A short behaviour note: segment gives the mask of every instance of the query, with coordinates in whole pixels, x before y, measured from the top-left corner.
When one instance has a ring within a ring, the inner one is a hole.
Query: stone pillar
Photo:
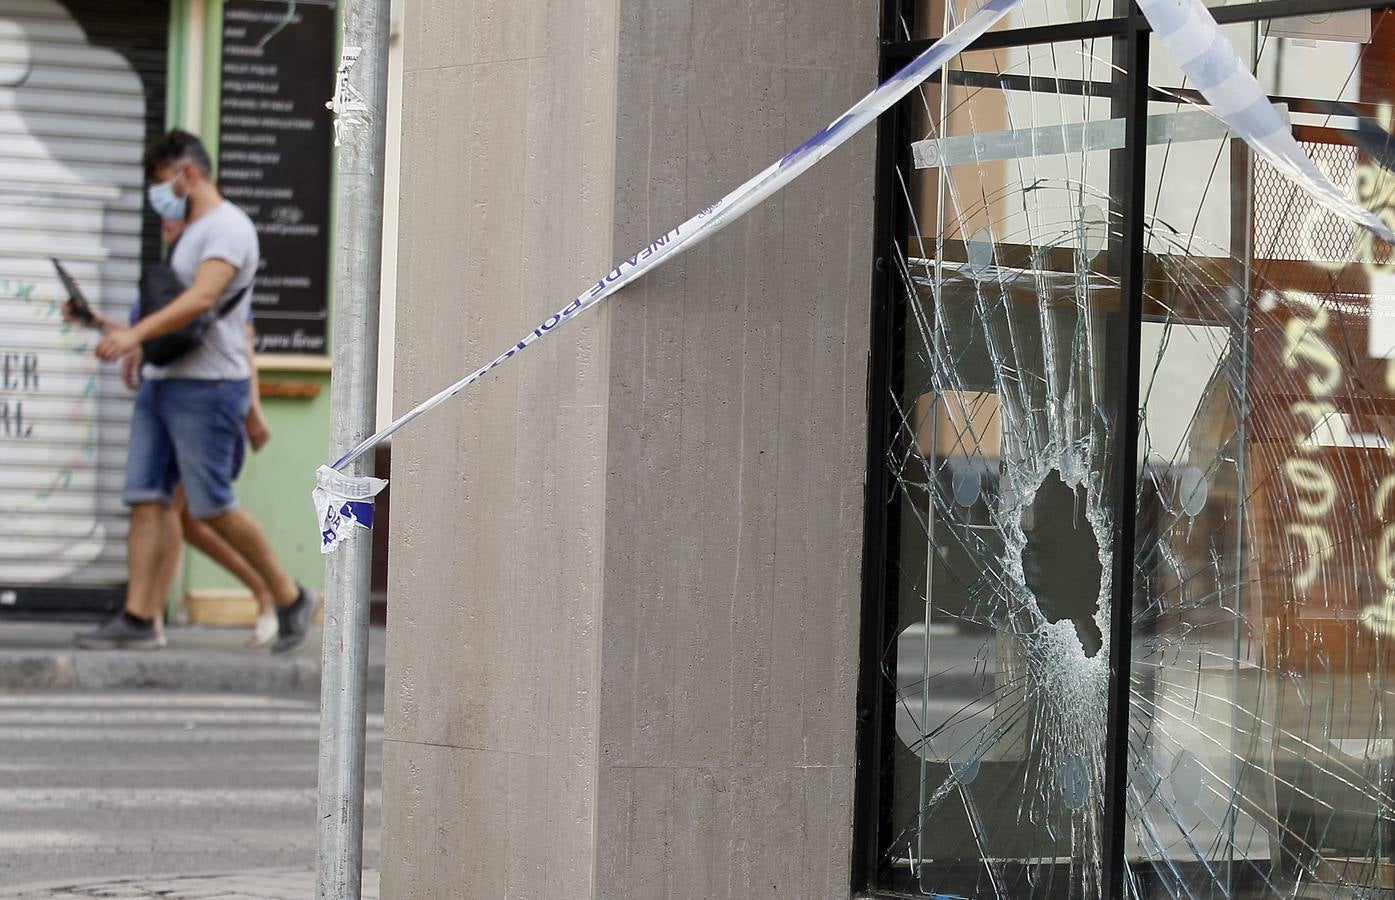
[[[384,897],[686,898],[847,896],[849,879],[872,245],[872,134],[866,134],[729,230],[555,334],[395,439],[384,796]],[[566,3],[409,0],[405,16],[401,210],[395,398],[399,410],[497,353],[613,264],[789,150],[860,97],[876,80],[876,5],[780,0],[576,0]]]

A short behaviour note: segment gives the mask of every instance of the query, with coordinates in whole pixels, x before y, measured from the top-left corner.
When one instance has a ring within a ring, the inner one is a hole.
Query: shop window
[[[1392,779],[1395,750],[1395,256],[1388,246],[1323,210],[1224,128],[1158,46],[1146,71],[1130,65],[1125,38],[1101,29],[1098,38],[1049,43],[1036,31],[993,35],[994,48],[966,52],[910,99],[881,131],[881,271],[875,327],[872,484],[856,886],[892,897],[1355,897],[1395,891]],[[1224,29],[1318,165],[1362,204],[1394,220],[1395,15],[1363,11],[1319,36],[1289,22],[1237,21]],[[1121,602],[1128,613],[1127,730],[1110,727],[1110,643]],[[1138,446],[1123,446],[1124,372],[1137,371]],[[1126,145],[1125,117],[1146,84],[1147,142]],[[1141,298],[1136,359],[1125,353],[1130,290]],[[1130,174],[1142,168],[1141,217],[1127,217]],[[1116,585],[1115,552],[1130,559],[1130,584]],[[1120,496],[1121,466],[1132,468],[1133,496]],[[1132,507],[1133,533],[1120,541],[1123,504]],[[1141,247],[1143,270],[1130,274],[1126,260]],[[934,33],[905,27],[891,39]]]

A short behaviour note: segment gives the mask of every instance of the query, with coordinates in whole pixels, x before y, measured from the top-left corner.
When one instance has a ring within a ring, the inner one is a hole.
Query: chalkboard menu
[[[218,177],[223,195],[241,207],[257,225],[262,259],[252,296],[258,352],[320,355],[327,352],[332,117],[325,105],[335,89],[336,0],[301,0],[293,4],[251,0],[225,0],[223,7],[223,42]]]

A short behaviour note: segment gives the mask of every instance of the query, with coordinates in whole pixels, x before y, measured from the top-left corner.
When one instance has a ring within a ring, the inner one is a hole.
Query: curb
[[[153,896],[180,898],[235,896],[227,892],[248,888],[242,882],[256,881],[259,887],[269,881],[291,880],[297,885],[308,879],[313,883],[314,867],[287,867],[247,871],[94,878],[67,879],[0,888],[0,900],[25,900],[49,896],[116,897]],[[365,900],[378,897],[377,889],[379,874],[376,869],[364,869],[363,876]],[[275,896],[288,896],[281,892],[295,885],[280,885]]]
[[[49,892],[63,890],[68,891],[134,885],[144,882],[186,881],[190,882],[235,877],[250,874],[264,876],[301,875],[307,872],[314,873],[314,868],[290,867],[256,870],[251,873],[235,871],[222,871],[175,874],[160,874],[148,876],[81,877],[28,883],[0,888],[0,900],[16,897],[21,897],[42,891]]]
[[[150,689],[183,691],[273,693],[309,692],[319,690],[320,664],[318,657],[260,657],[250,654],[228,655],[164,649],[151,651],[34,651],[30,650],[0,651],[0,690],[73,690]],[[373,664],[368,673],[368,690],[382,692],[385,682],[383,665]]]

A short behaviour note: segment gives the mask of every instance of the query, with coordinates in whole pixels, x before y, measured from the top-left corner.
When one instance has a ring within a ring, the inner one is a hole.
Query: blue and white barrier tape
[[[325,554],[346,538],[351,526],[371,527],[371,501],[387,482],[345,475],[338,471],[420,416],[477,381],[537,341],[674,256],[701,243],[767,199],[870,124],[1004,17],[1021,0],[990,0],[916,58],[807,141],[721,199],[628,257],[496,358],[403,414],[332,464],[318,469],[314,500]],[[1145,16],[1186,73],[1235,133],[1326,207],[1392,241],[1395,237],[1380,220],[1345,197],[1307,158],[1207,10],[1198,0],[1139,0]]]
[[[347,536],[349,520],[341,514],[342,502],[351,499],[337,492],[357,479],[337,472],[401,428],[480,379],[547,334],[554,331],[672,257],[701,243],[784,187],[864,128],[987,30],[1021,0],[991,0],[887,81],[862,99],[839,118],[723,198],[615,265],[613,269],[494,359],[397,418],[332,464],[318,469],[315,500],[322,538],[322,552],[328,552]]]
[[[328,466],[320,466],[316,473],[316,487],[313,492],[313,499],[320,528],[322,552],[327,552],[345,539],[352,527],[371,529],[373,520],[373,499],[388,483],[383,479],[345,475]]]
[[[1176,63],[1236,136],[1311,196],[1314,201],[1347,220],[1366,227],[1388,242],[1395,243],[1395,233],[1377,216],[1357,204],[1330,181],[1303,151],[1290,130],[1206,7],[1198,0],[1137,0],[1140,9]]]

